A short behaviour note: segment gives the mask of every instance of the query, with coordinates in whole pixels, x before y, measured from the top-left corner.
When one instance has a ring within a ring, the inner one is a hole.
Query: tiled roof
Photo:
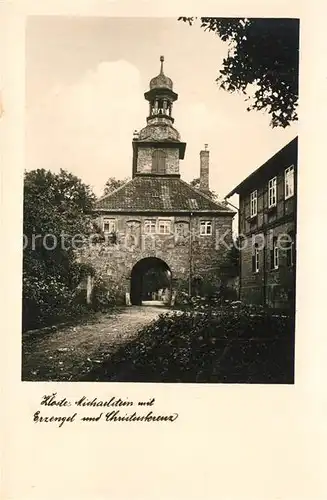
[[[185,211],[189,212],[204,211],[208,211],[221,212],[233,214],[234,212],[227,207],[224,203],[214,202],[206,195],[202,193],[177,177],[143,176],[137,176],[123,186],[111,193],[99,199],[96,205],[96,210],[121,211],[155,211],[172,212]]]

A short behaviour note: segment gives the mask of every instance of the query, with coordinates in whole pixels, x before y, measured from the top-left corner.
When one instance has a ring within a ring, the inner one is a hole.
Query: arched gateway
[[[153,303],[165,305],[169,305],[171,300],[171,271],[168,265],[161,259],[154,257],[149,257],[139,260],[134,266],[131,273],[131,287],[130,291],[131,303],[135,305],[149,304]]]

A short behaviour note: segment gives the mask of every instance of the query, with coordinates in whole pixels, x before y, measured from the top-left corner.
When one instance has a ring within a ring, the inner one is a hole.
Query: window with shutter
[[[156,150],[153,152],[152,159],[152,173],[163,174],[167,173],[166,172],[166,155],[165,151],[161,150]]]

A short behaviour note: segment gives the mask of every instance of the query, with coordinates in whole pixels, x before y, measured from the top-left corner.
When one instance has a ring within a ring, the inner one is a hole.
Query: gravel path
[[[136,337],[139,330],[147,324],[158,318],[159,314],[166,312],[165,308],[148,306],[144,307],[133,306],[122,310],[113,315],[102,315],[95,321],[71,327],[66,327],[38,336],[31,337],[27,336],[23,340],[22,365],[22,380],[27,381],[78,381],[114,352],[122,344]]]

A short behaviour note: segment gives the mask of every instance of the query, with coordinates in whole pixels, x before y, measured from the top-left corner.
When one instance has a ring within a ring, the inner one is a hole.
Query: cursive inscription
[[[91,424],[104,423],[173,423],[178,419],[179,415],[177,412],[155,411],[156,400],[153,396],[145,400],[132,400],[127,397],[111,396],[105,399],[101,399],[97,397],[89,398],[84,395],[76,400],[60,396],[55,392],[42,396],[39,404],[42,408],[35,411],[33,415],[33,422],[39,424],[56,424],[58,428],[78,422]]]

